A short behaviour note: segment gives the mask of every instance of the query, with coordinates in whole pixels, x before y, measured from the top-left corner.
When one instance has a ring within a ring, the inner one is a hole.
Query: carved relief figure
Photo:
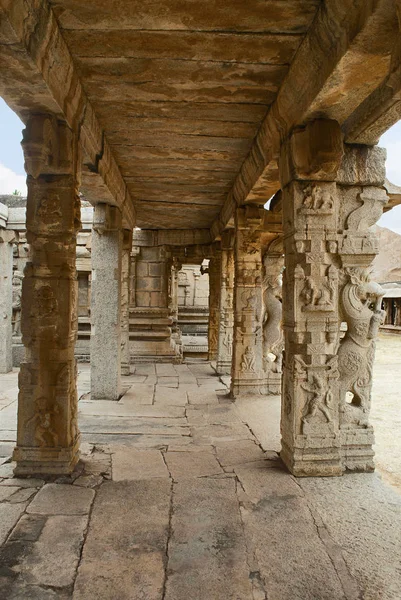
[[[23,274],[19,271],[15,271],[13,277],[13,293],[12,301],[13,319],[13,336],[21,336],[21,304],[22,282]]]
[[[247,346],[243,354],[241,362],[241,370],[244,372],[255,373],[255,366],[256,358],[253,349],[249,346]]]
[[[59,196],[55,194],[49,194],[49,196],[46,196],[41,199],[37,212],[37,214],[45,224],[52,224],[57,223],[62,215],[60,208],[60,203]]]
[[[321,187],[315,184],[306,187],[304,190],[305,197],[301,209],[302,212],[306,212],[310,214],[318,213],[323,214],[333,212],[334,201],[330,193],[327,189]]]
[[[55,428],[55,417],[59,412],[58,406],[56,404],[53,408],[49,408],[47,398],[43,397],[39,397],[35,402],[35,413],[33,417],[27,421],[26,426],[27,428],[31,423],[35,423],[35,439],[40,447],[52,446],[54,447],[58,446],[58,435]]]
[[[301,386],[311,397],[308,401],[305,414],[302,420],[305,423],[309,423],[313,417],[317,416],[320,412],[326,419],[328,423],[332,421],[332,415],[330,411],[332,409],[333,399],[331,390],[323,380],[317,374],[312,374],[312,381],[301,384]]]
[[[385,313],[381,309],[382,298],[385,292],[379,284],[370,281],[369,272],[361,268],[352,268],[345,270],[348,280],[343,289],[341,296],[342,308],[348,329],[340,345],[338,353],[338,365],[340,377],[340,398],[343,423],[354,423],[366,426],[370,403],[372,371],[375,347],[375,340],[380,324],[384,321]],[[348,404],[346,400],[347,393],[353,394],[352,401]]]
[[[301,297],[304,302],[303,310],[310,310],[314,311],[323,310],[334,310],[338,276],[336,268],[332,265],[329,268],[327,277],[322,278],[320,282],[320,286],[309,276],[305,277],[305,285],[301,292]]]
[[[282,353],[284,344],[281,324],[282,314],[281,291],[282,293],[281,277],[273,278],[265,277],[263,289],[263,301],[264,305],[263,326],[263,350],[264,368],[266,372],[272,371],[280,373],[282,369]]]

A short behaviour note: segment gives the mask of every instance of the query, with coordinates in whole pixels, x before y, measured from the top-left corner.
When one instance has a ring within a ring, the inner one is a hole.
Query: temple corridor
[[[349,474],[342,478],[296,479],[285,470],[276,452],[280,449],[280,397],[276,396],[231,400],[227,397],[229,378],[217,376],[212,362],[194,360],[180,365],[147,363],[131,365],[131,375],[123,377],[124,396],[118,401],[90,401],[90,365],[78,365],[79,423],[82,437],[81,460],[72,476],[24,479],[13,478],[11,456],[16,440],[17,370],[0,376],[2,391],[0,417],[0,529],[1,555],[0,597],[15,600],[19,598],[77,600],[142,598],[148,600],[228,599],[247,600],[311,598],[321,600],[369,598],[398,600],[401,583],[396,550],[400,544],[401,518],[401,496],[381,482],[378,474]],[[390,385],[387,372],[399,362],[401,338],[379,336],[373,390],[378,400],[370,416],[376,430],[376,462],[386,478],[401,492],[399,422],[392,417],[397,395],[399,373]],[[393,462],[388,463],[388,449],[391,442]],[[366,561],[373,543],[376,552]]]

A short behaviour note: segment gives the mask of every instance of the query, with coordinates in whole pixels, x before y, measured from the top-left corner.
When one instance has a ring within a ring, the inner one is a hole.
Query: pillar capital
[[[55,115],[49,114],[32,114],[29,118],[26,127],[23,131],[23,139],[21,143],[23,149],[25,162],[24,166],[27,174],[36,179],[43,174],[47,175],[54,174],[58,175],[69,174],[73,171],[76,151],[73,142],[74,134],[65,122],[57,119]]]
[[[103,203],[95,204],[93,215],[93,228],[100,236],[106,232],[118,231],[122,229],[122,215],[120,210],[118,207]]]
[[[326,119],[317,119],[308,123],[304,127],[296,129],[282,145],[279,164],[281,187],[284,188],[290,181],[295,180],[309,181],[313,180],[324,181],[335,181],[341,162],[343,154],[343,137],[340,126],[337,121]]]

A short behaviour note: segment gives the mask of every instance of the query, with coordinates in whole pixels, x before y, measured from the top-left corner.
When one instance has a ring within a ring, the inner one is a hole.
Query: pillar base
[[[72,473],[79,459],[80,436],[78,436],[75,442],[74,446],[68,448],[56,447],[15,447],[13,455],[13,460],[17,462],[14,472],[15,477],[35,475],[67,475]]]
[[[265,378],[258,378],[254,378],[246,379],[233,379],[231,386],[231,396],[235,398],[238,397],[252,395],[266,395],[267,389],[267,383]]]
[[[365,429],[341,429],[342,455],[344,470],[358,472],[372,472],[375,470],[373,445],[374,443],[374,433],[372,426]]]
[[[217,362],[216,367],[216,372],[220,375],[231,375],[231,367],[232,365],[231,360],[227,360],[229,361],[221,361]]]
[[[282,373],[269,373],[267,377],[267,394],[270,395],[281,395],[282,387]]]
[[[130,364],[124,364],[126,363],[122,364],[121,365],[121,375],[124,376],[129,376],[130,374]]]
[[[341,459],[341,453],[340,444],[333,446],[334,438],[316,438],[312,439],[305,436],[301,435],[296,438],[297,447],[290,449],[282,440],[282,449],[280,453],[280,457],[290,472],[297,477],[330,476],[341,476],[344,470]]]

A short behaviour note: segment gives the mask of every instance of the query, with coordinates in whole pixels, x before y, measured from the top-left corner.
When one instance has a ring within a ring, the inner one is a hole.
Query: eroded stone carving
[[[381,308],[381,304],[385,291],[381,286],[370,280],[368,269],[354,267],[345,270],[347,281],[341,293],[341,305],[348,329],[340,345],[338,353],[338,366],[340,374],[340,382],[341,420],[342,424],[349,423],[366,426],[370,405],[370,400],[375,341],[380,325],[384,320],[385,314]],[[347,403],[347,393],[352,395],[351,401]]]

